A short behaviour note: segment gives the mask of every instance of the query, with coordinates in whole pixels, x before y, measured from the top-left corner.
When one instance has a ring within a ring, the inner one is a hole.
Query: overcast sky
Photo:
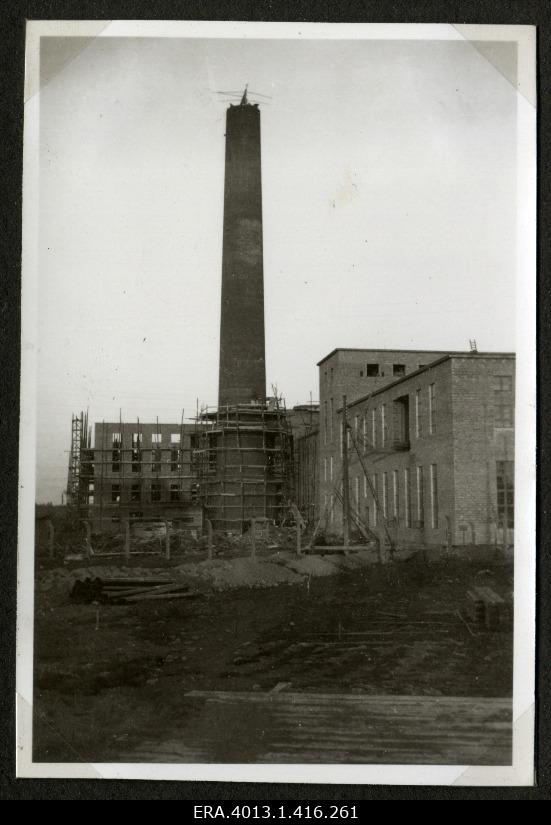
[[[178,421],[195,413],[196,400],[215,405],[217,396],[221,264],[225,106],[215,91],[241,89],[245,85],[272,98],[261,107],[267,367],[268,389],[275,382],[289,405],[319,397],[316,362],[336,347],[467,349],[470,337],[484,350],[514,350],[515,200],[515,91],[507,77],[514,74],[514,44],[496,44],[493,63],[467,41],[260,41],[189,39],[96,39],[43,38],[40,114],[40,251],[37,500],[58,502],[66,482],[71,413],[89,408],[91,421],[127,419]]]

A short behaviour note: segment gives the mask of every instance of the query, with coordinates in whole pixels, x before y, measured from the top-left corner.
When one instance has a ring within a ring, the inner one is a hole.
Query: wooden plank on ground
[[[506,765],[511,763],[511,700],[507,698],[368,695],[271,692],[261,693],[192,691],[184,694],[182,701],[190,705],[186,726],[178,731],[172,731],[167,741],[147,741],[137,752],[125,755],[125,761],[225,762],[271,763],[400,764]]]

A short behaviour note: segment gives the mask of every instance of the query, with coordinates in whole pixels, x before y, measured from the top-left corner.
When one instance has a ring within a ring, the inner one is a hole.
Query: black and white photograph
[[[27,23],[24,153],[17,707],[19,776],[418,784],[530,785],[534,782],[535,344],[535,31],[531,26],[103,21],[36,21]]]

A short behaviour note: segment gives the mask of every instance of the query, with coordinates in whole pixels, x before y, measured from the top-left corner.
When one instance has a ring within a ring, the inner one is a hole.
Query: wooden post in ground
[[[170,525],[168,521],[165,521],[165,549],[166,559],[170,561]]]
[[[507,556],[508,546],[508,527],[509,515],[508,490],[507,488],[508,484],[507,461],[507,441],[504,435],[503,445],[504,443],[504,461],[502,462],[503,470],[503,553],[505,557]]]
[[[54,535],[55,533],[54,529],[53,524],[49,519],[47,522],[48,538],[47,542],[48,550],[48,555],[50,560],[53,560],[54,556]]]
[[[127,561],[130,559],[130,522],[127,518],[124,522],[124,556]]]
[[[349,485],[348,439],[347,412],[347,397],[343,394],[342,421],[342,464],[343,486],[343,542],[346,554],[349,545],[350,529]]]
[[[252,517],[251,522],[251,526],[250,530],[251,536],[251,558],[254,559],[256,558],[256,538],[255,531],[256,519]]]
[[[91,537],[91,526],[90,522],[86,520],[84,523],[86,533],[85,540],[85,555],[88,560],[92,554]]]
[[[213,532],[212,523],[210,519],[206,519],[207,535],[207,549],[208,559],[212,561],[213,555]]]

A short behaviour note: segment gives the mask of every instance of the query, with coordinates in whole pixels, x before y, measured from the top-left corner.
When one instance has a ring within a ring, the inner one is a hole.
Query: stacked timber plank
[[[88,578],[83,581],[76,581],[71,592],[72,600],[82,603],[90,603],[95,601],[113,604],[128,604],[137,603],[142,601],[176,599],[193,597],[195,593],[190,593],[187,585],[165,578],[153,578],[112,577],[108,578]]]

